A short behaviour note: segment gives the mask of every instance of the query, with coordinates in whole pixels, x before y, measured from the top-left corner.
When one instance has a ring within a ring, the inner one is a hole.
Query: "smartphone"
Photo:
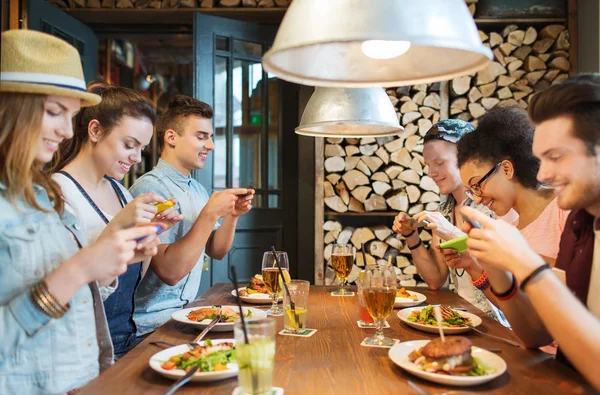
[[[473,228],[481,229],[482,227],[480,223],[478,221],[470,219],[465,216],[461,214],[461,219],[462,217],[463,222],[469,223]],[[460,205],[463,206],[468,207],[477,208],[477,204],[471,199],[467,197],[467,199]]]
[[[174,204],[173,202],[169,200],[164,203],[157,202],[153,204],[157,207],[157,214],[162,212],[169,208],[174,206]]]
[[[454,249],[458,252],[463,252],[467,250],[467,245],[466,243],[468,239],[468,235],[466,235],[458,238],[456,238],[442,243],[438,246],[442,249]]]
[[[154,225],[154,229],[155,228],[157,233],[161,231],[162,230],[162,226],[160,225]],[[136,242],[139,242],[150,236],[144,236],[135,239]]]
[[[415,230],[416,230],[421,227],[424,227],[430,224],[429,223],[426,219],[420,222],[416,220],[411,218],[409,219],[401,222],[402,224],[403,225],[411,228]]]

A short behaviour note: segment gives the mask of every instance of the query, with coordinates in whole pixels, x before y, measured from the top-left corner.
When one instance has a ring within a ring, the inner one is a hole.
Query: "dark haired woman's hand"
[[[471,265],[476,264],[468,253],[460,253],[453,249],[441,249],[437,246],[438,250],[443,254],[444,260],[447,266],[454,269],[470,269]]]
[[[141,194],[131,201],[111,220],[109,225],[115,230],[130,228],[139,224],[148,223],[155,219],[157,211],[156,203],[165,203],[166,199],[159,195],[151,193]]]
[[[172,198],[167,201],[173,202],[173,206],[155,215],[155,220],[152,222],[159,222],[163,227],[159,234],[169,229],[180,221],[184,218],[183,214],[179,214],[176,208],[177,200]]]

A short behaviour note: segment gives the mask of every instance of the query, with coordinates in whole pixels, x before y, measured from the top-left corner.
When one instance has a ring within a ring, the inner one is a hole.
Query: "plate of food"
[[[394,307],[398,308],[402,308],[415,306],[420,304],[427,300],[426,296],[420,293],[411,291],[407,291],[404,287],[398,289],[396,295]]]
[[[191,381],[198,382],[208,382],[221,380],[237,376],[238,372],[238,366],[236,362],[235,349],[235,339],[228,339],[212,340],[207,339],[192,350],[187,344],[175,346],[161,351],[155,354],[150,358],[149,363],[150,367],[160,374],[168,378],[175,380],[179,379],[184,376],[189,368],[195,365],[199,366],[198,371],[192,376]]]
[[[272,304],[272,299],[268,293],[266,289],[265,284],[263,280],[262,275],[258,274],[251,278],[246,287],[238,288],[241,300],[246,303],[255,304],[261,304],[268,305]],[[283,299],[281,292],[278,301],[280,303]],[[236,296],[235,289],[231,291],[232,296]]]
[[[482,322],[481,318],[473,314],[466,312],[454,310],[451,307],[441,306],[442,322],[442,328],[445,334],[457,334],[469,331],[471,326],[478,327]],[[431,333],[438,333],[438,327],[432,304],[423,308],[407,308],[400,310],[397,314],[401,321],[410,326],[423,331]]]
[[[222,316],[220,321],[210,330],[214,332],[223,332],[232,331],[234,322],[240,318],[239,309],[237,306],[199,306],[201,307],[183,309],[173,313],[172,318],[176,321],[204,328],[219,314]],[[267,312],[254,308],[246,307],[242,307],[243,312],[245,319],[256,319],[267,318]]]
[[[445,338],[445,343],[439,338],[432,340],[425,340],[409,341],[397,344],[390,348],[388,355],[393,362],[403,369],[421,378],[440,384],[454,386],[473,386],[489,382],[502,375],[507,369],[507,363],[496,354],[472,345],[469,339],[459,336],[450,336]]]

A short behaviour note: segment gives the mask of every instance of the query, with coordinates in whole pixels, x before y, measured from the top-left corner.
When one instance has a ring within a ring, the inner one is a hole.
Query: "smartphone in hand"
[[[473,228],[480,229],[482,228],[481,224],[478,221],[470,219],[465,216],[461,214],[461,219],[462,217],[463,222],[469,223]],[[471,207],[476,209],[477,205],[472,199],[467,197],[467,198],[461,205],[461,206],[466,207]]]

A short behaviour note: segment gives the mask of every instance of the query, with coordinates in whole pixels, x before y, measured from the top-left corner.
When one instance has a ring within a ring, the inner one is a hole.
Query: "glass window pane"
[[[234,55],[240,55],[261,58],[263,53],[262,48],[262,44],[238,40],[234,40]]]
[[[216,50],[225,51],[229,51],[229,38],[227,37],[223,37],[217,36],[215,46],[216,46]]]
[[[280,208],[279,201],[279,196],[274,194],[270,194],[269,196],[268,194],[268,208]]]
[[[251,62],[235,60],[233,67],[233,128],[232,151],[232,175],[233,181],[231,187],[250,187],[261,188],[263,184],[261,166],[263,154],[262,149],[262,109],[263,105],[262,84],[262,66],[260,62]]]
[[[268,189],[279,189],[280,182],[279,178],[280,172],[279,173],[280,161],[279,155],[280,145],[280,124],[279,120],[280,108],[280,84],[277,78],[269,76],[268,83],[269,88],[268,97],[269,104],[268,117]]]
[[[228,59],[223,57],[215,57],[214,82],[214,142],[215,146],[214,157],[214,167],[213,165],[214,178],[213,182],[215,188],[227,188],[227,138],[227,92],[228,70]]]
[[[265,196],[261,193],[257,193],[253,199],[252,203],[252,207],[255,208],[264,208],[264,198]]]

